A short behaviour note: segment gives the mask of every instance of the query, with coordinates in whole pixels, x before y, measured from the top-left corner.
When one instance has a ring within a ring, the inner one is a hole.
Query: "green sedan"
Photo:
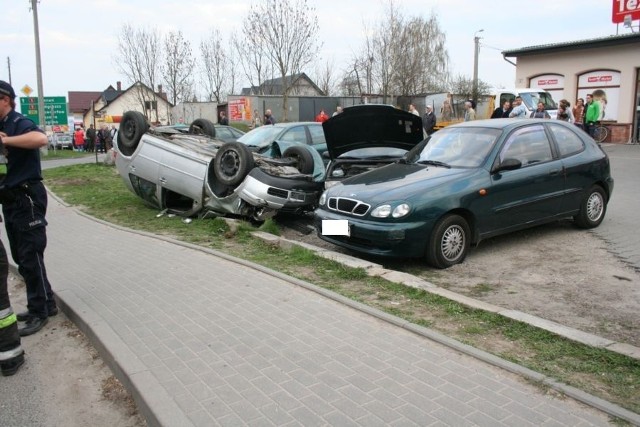
[[[397,257],[423,257],[432,267],[445,268],[464,261],[471,245],[487,238],[569,217],[581,228],[596,228],[603,220],[613,188],[609,159],[599,145],[583,131],[562,121],[539,119],[497,119],[466,122],[440,130],[412,149],[401,159],[394,163],[341,181],[324,192],[315,211],[315,226],[320,238],[336,245],[367,254]]]

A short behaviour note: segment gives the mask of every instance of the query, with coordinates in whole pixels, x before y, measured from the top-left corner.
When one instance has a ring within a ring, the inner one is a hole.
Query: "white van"
[[[492,95],[496,97],[494,103],[495,107],[501,106],[506,100],[513,102],[516,96],[520,96],[527,109],[527,117],[534,111],[537,109],[537,104],[541,101],[544,105],[545,109],[554,120],[557,116],[557,105],[550,93],[543,89],[539,88],[519,88],[515,89],[498,89],[493,91]]]

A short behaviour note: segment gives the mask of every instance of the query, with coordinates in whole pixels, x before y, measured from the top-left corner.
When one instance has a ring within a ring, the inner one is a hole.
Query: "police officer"
[[[16,315],[17,320],[25,322],[19,329],[19,335],[24,336],[38,332],[48,321],[48,317],[57,314],[58,310],[46,271],[43,256],[47,241],[45,216],[47,207],[47,195],[42,179],[39,148],[48,144],[47,136],[32,121],[15,111],[15,91],[7,82],[0,80],[0,137],[3,142],[7,159],[7,172],[0,194],[6,228],[12,255],[26,284],[27,296],[27,311]]]

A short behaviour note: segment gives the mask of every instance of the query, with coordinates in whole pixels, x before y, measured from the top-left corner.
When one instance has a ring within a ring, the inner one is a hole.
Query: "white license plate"
[[[344,236],[350,236],[350,228],[349,224],[347,220],[322,220],[322,227],[321,234],[327,236],[333,235]]]

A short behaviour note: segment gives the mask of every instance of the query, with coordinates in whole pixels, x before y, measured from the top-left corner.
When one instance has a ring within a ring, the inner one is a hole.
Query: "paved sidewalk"
[[[49,244],[45,257],[51,281],[64,311],[90,337],[115,374],[130,389],[150,425],[178,426],[249,425],[300,426],[319,425],[347,426],[471,425],[504,426],[548,425],[567,426],[609,425],[609,415],[565,396],[558,398],[518,376],[496,366],[510,365],[494,357],[494,366],[469,355],[478,352],[430,331],[378,312],[376,318],[354,303],[313,291],[313,286],[210,251],[113,227],[86,217],[50,198],[48,235]],[[585,396],[601,408],[618,410],[607,402]]]

